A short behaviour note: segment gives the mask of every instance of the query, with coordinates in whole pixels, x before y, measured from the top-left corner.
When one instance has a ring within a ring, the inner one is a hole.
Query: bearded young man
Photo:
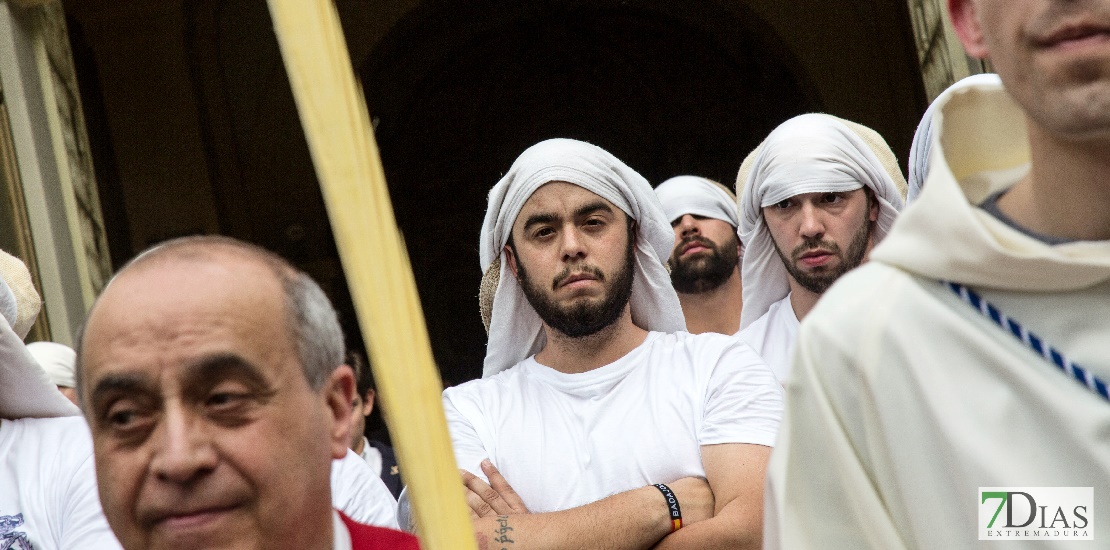
[[[556,138],[528,148],[491,192],[482,235],[481,258],[485,274],[481,298],[489,335],[484,378],[444,391],[444,405],[473,515],[481,548],[757,548],[761,540],[761,498],[765,463],[776,434],[782,394],[770,372],[750,348],[724,335],[691,335],[684,332],[681,310],[661,260],[671,248],[672,232],[647,181],[596,145]]]
[[[825,114],[804,114],[784,122],[743,162],[737,184],[743,191],[738,204],[741,215],[739,232],[746,248],[742,266],[744,300],[739,337],[757,350],[782,383],[789,378],[790,361],[799,324],[829,287],[842,275],[862,263],[873,246],[885,236],[903,205],[906,185],[893,153],[879,135],[866,127]]]
[[[799,335],[793,383],[787,385],[789,411],[769,473],[767,546],[772,549],[863,548],[1104,548],[1110,527],[1110,491],[1110,403],[1108,399],[1110,322],[1110,206],[1110,0],[948,0],[951,19],[969,55],[989,59],[1003,83],[979,84],[954,92],[936,108],[929,173],[920,194],[865,266],[845,277],[811,313]],[[1051,504],[1043,488],[1063,488],[1062,502]],[[997,493],[1013,497],[1005,514]],[[1031,518],[1028,501],[1023,493],[1039,504]]]
[[[739,329],[742,304],[742,287],[739,270],[741,247],[737,234],[736,198],[732,192],[717,182],[696,176],[678,176],[665,181],[654,189],[674,232],[674,247],[668,261],[672,283],[678,294],[688,331],[693,334],[711,332],[734,335]]]

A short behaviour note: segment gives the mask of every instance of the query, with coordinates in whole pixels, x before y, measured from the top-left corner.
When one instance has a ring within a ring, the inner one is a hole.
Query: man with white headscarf
[[[1110,185],[1110,44],[1106,39],[1110,0],[948,0],[952,23],[970,56],[989,59],[1004,85],[983,82],[955,92],[937,105],[929,147],[932,158],[924,187],[865,265],[842,279],[811,312],[799,334],[784,423],[768,476],[767,547],[802,550],[832,548],[883,549],[939,548],[1105,549],[1110,531],[1110,406],[1107,387],[1110,380]]]
[[[78,404],[76,392],[75,372],[76,352],[71,348],[63,344],[52,342],[34,342],[27,345],[28,350],[47,375],[48,379],[53,383],[64,396],[76,405]]]
[[[735,334],[739,329],[742,300],[742,287],[739,270],[741,247],[737,234],[736,196],[724,186],[714,181],[695,176],[678,176],[665,181],[654,189],[674,232],[674,246],[668,261],[672,283],[678,294],[688,331],[693,334],[708,332]]]
[[[758,351],[782,383],[788,380],[791,356],[799,325],[824,292],[843,274],[863,263],[872,247],[885,236],[904,203],[905,183],[892,151],[878,134],[869,128],[826,114],[802,114],[783,123],[743,162],[737,184],[744,188],[739,200],[741,240],[746,244],[741,273],[745,283],[740,338]]]
[[[484,378],[444,391],[444,405],[478,535],[481,545],[511,541],[532,548],[663,548],[759,547],[764,466],[776,433],[782,392],[752,349],[727,336],[685,334],[679,303],[662,262],[671,248],[672,233],[651,187],[641,176],[606,151],[584,142],[554,138],[527,149],[490,193],[480,249],[485,276],[480,300],[489,335]]]
[[[25,265],[18,259],[0,250],[0,454],[5,465],[0,470],[0,548],[48,550],[84,549],[117,550],[120,546],[103,513],[97,491],[91,436],[78,408],[68,401],[47,378],[22,341],[32,326],[42,304]]]

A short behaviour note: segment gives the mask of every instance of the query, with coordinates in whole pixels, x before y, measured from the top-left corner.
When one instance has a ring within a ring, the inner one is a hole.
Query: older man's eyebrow
[[[186,365],[183,369],[183,386],[202,392],[223,380],[234,379],[242,382],[255,391],[268,393],[272,390],[270,380],[259,366],[234,353],[217,353],[202,357]]]
[[[238,379],[256,386],[266,386],[268,379],[259,367],[235,353],[214,353],[191,362],[184,367],[184,379],[186,384],[208,380],[216,380],[230,378]]]
[[[153,385],[148,377],[133,373],[121,373],[117,374],[109,374],[97,380],[91,393],[91,403],[95,404],[112,394],[129,394],[154,393]]]

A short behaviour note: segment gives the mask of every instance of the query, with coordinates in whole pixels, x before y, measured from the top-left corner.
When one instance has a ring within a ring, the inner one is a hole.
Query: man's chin
[[[1037,104],[1028,109],[1029,116],[1040,126],[1063,139],[1075,142],[1110,141],[1110,76],[1096,81],[1075,85],[1067,89],[1041,94],[1052,99],[1046,102]]]

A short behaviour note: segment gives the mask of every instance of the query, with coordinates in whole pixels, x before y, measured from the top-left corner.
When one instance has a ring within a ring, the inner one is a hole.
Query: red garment
[[[361,524],[354,521],[340,511],[339,515],[351,536],[353,550],[419,550],[418,539],[410,534],[395,530]]]

